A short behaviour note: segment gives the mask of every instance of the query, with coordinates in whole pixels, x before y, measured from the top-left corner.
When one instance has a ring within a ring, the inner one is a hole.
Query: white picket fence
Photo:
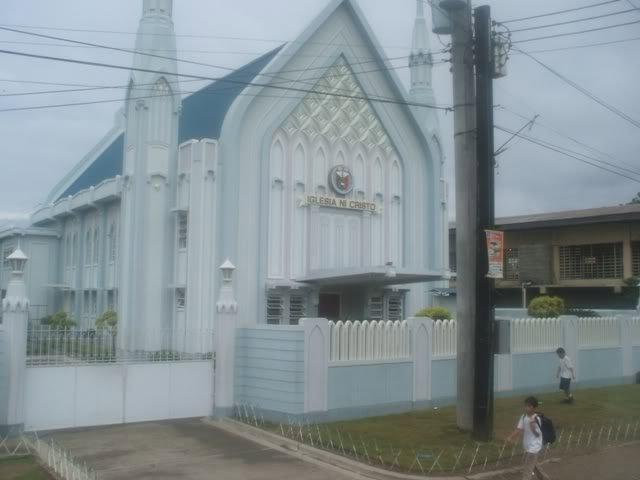
[[[619,346],[621,341],[620,334],[620,327],[619,320],[615,317],[597,317],[593,318],[577,318],[578,345],[581,347],[596,346]]]
[[[329,322],[330,334],[330,362],[347,361],[389,360],[396,359],[407,359],[411,356],[410,345],[410,333],[407,321],[347,321]]]
[[[511,336],[511,353],[537,352],[553,351],[561,345],[563,341],[562,322],[559,318],[523,318],[519,319],[514,319],[510,322]]]
[[[432,349],[432,354],[434,357],[455,356],[457,351],[457,321],[453,319],[451,320],[440,320],[434,321],[433,326]]]
[[[631,333],[632,345],[640,346],[640,317],[636,317],[629,320]]]

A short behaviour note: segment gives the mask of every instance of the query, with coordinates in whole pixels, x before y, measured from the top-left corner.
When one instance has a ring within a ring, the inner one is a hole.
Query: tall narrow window
[[[632,275],[635,276],[640,277],[640,241],[632,242]]]
[[[185,288],[176,288],[175,295],[175,297],[176,309],[181,310],[183,310],[186,306],[186,292]]]
[[[300,318],[303,318],[306,314],[306,304],[304,295],[292,293],[290,297],[289,320],[289,324],[294,325],[298,325]]]
[[[71,264],[74,268],[77,264],[77,261],[79,253],[78,252],[78,234],[77,232],[73,234],[72,249],[72,259]]]
[[[270,293],[267,297],[267,324],[280,324],[282,321],[284,311],[283,300],[282,295],[277,293]]]
[[[100,254],[99,253],[99,230],[97,227],[94,231],[93,246],[93,261],[94,265],[98,265],[99,261]]]
[[[178,249],[187,249],[188,224],[188,212],[179,212],[178,217]]]
[[[116,258],[117,244],[117,236],[115,224],[112,223],[110,226],[109,239],[109,257],[111,262],[114,262]]]
[[[89,265],[91,263],[92,255],[92,232],[90,228],[86,233],[85,244],[85,265]]]

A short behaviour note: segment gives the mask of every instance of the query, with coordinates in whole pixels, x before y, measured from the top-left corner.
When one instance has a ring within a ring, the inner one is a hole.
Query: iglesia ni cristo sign
[[[376,204],[377,203],[351,199],[319,195],[306,195],[299,206],[315,206],[354,210],[367,211],[374,213],[380,213],[380,210]]]

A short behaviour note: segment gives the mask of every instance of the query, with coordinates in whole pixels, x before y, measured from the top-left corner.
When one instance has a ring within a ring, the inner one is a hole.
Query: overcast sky
[[[629,201],[640,188],[640,130],[581,94],[526,57],[514,54],[509,61],[508,76],[495,82],[496,124],[516,131],[528,121],[514,114],[530,118],[539,114],[537,125],[527,134],[628,169],[621,172],[638,180],[633,181],[517,139],[497,160],[496,209],[499,216],[621,204]],[[110,128],[121,101],[85,106],[17,112],[0,112],[0,223],[23,219]],[[284,41],[294,39],[330,0],[174,0],[174,19],[177,35],[197,35],[177,38],[180,58],[236,68]],[[142,0],[3,0],[0,6],[0,24],[87,30],[107,30],[127,33],[33,30],[43,33],[133,49]],[[635,119],[640,120],[640,62],[638,58],[639,40],[610,45],[535,54],[539,59]],[[125,85],[128,72],[0,55],[0,110],[6,108],[123,98],[122,89],[6,97],[6,94],[62,89],[70,87],[11,82],[33,81],[91,85]],[[388,58],[408,55],[416,3],[412,0],[358,0]],[[46,40],[0,31],[0,48],[128,65],[132,62],[128,54],[81,47],[62,47],[32,43],[54,43]],[[490,0],[494,18],[501,21],[595,3],[588,0]],[[520,44],[521,49],[533,51],[640,37],[640,22],[626,27]],[[615,16],[558,27],[514,33],[515,40],[640,20],[640,10]],[[633,1],[640,7],[640,0],[623,0],[613,4],[567,14],[508,24],[513,29],[558,22],[630,9]],[[434,86],[438,104],[451,104],[451,79],[448,64],[434,66]],[[453,186],[453,151],[452,114],[442,116],[442,132],[446,148],[448,180]],[[225,70],[181,64],[181,72],[220,76]],[[408,85],[408,71],[405,60],[393,61],[402,80]],[[507,138],[504,133],[496,132],[496,147]],[[571,141],[568,136],[602,152],[595,152]],[[434,50],[442,47],[436,36],[431,39]],[[181,87],[186,91],[201,85],[196,83]]]

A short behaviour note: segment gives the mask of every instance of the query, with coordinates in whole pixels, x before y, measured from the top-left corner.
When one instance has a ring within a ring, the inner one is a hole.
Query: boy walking
[[[560,361],[557,371],[557,375],[560,379],[559,389],[565,393],[565,401],[569,403],[573,402],[573,396],[571,392],[571,379],[575,380],[575,371],[570,357],[566,355],[564,348],[560,347],[556,351]]]
[[[538,401],[535,397],[531,396],[525,399],[525,412],[520,418],[516,428],[506,440],[511,443],[517,435],[522,435],[523,447],[525,451],[525,457],[522,480],[530,480],[534,474],[538,480],[550,480],[550,478],[541,468],[539,464],[539,455],[543,446],[543,437],[541,429],[541,422],[537,413]]]

